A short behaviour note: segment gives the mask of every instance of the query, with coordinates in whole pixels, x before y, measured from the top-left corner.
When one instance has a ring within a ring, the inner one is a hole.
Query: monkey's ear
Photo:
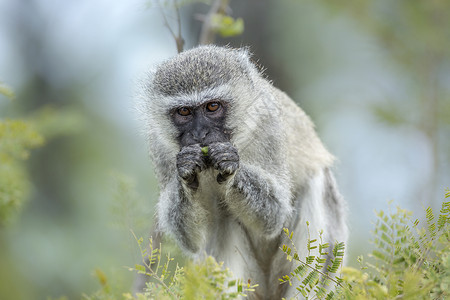
[[[238,51],[239,52],[248,59],[250,59],[253,55],[250,49],[250,46],[245,46],[237,49]]]
[[[250,46],[246,46],[239,48],[233,50],[235,50],[237,55],[240,59],[241,64],[245,65],[251,68],[251,67],[255,65],[252,62],[252,57],[253,55],[250,49]]]
[[[250,46],[245,46],[240,48],[236,49],[241,59],[241,64],[246,66],[248,68],[246,69],[250,71],[251,77],[251,81],[254,78],[262,76],[262,77],[266,76],[264,74],[265,68],[261,65],[260,65],[258,60],[253,59],[253,54],[251,51]]]

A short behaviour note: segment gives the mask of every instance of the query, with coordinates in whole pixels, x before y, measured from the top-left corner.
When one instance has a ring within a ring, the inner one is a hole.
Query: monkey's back
[[[296,180],[303,181],[324,168],[330,167],[333,164],[334,158],[325,147],[315,132],[314,125],[309,117],[288,95],[273,86],[272,91],[279,103],[282,114],[282,118],[286,132],[287,141],[286,145],[287,157],[291,174],[295,176]]]

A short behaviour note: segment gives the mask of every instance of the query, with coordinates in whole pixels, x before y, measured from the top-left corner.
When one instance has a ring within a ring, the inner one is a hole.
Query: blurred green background
[[[116,290],[125,292],[130,288],[134,275],[125,268],[141,260],[130,228],[139,236],[146,236],[151,227],[158,190],[137,117],[133,108],[139,82],[155,64],[176,54],[175,44],[154,1],[136,0],[114,2],[101,0],[90,1],[4,0],[0,2],[0,81],[8,85],[16,94],[14,101],[0,95],[0,121],[23,119],[33,123],[45,140],[44,144],[31,152],[23,167],[27,180],[27,199],[20,212],[0,226],[0,299],[41,299],[65,297],[78,300],[83,293],[91,294],[99,288],[94,270],[103,270]],[[229,14],[244,19],[245,29],[242,35],[231,38],[218,38],[217,44],[250,47],[256,62],[266,68],[265,74],[276,86],[285,91],[311,116],[323,141],[338,160],[335,171],[341,191],[349,204],[349,221],[351,232],[347,261],[354,265],[355,256],[369,250],[368,238],[374,209],[385,209],[390,200],[421,215],[425,206],[439,207],[450,178],[450,0],[351,0],[339,3],[313,0],[247,1],[231,0]],[[182,30],[187,49],[197,44],[201,22],[197,20],[210,9],[204,2],[182,7]],[[175,15],[168,9],[168,20],[173,23]]]

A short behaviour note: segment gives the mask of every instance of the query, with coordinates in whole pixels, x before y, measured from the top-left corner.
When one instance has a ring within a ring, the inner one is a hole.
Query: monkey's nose
[[[205,138],[209,132],[209,130],[207,129],[200,129],[192,131],[192,136],[195,141],[199,143],[203,142]]]

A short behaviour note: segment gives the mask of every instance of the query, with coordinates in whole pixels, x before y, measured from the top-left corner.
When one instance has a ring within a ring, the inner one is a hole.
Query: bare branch
[[[220,13],[225,13],[229,3],[229,0],[214,0],[216,1],[212,4],[210,9],[208,13],[204,19],[199,40],[199,44],[203,45],[207,44],[211,44],[214,43],[216,34],[215,33],[212,27],[212,18],[215,14]]]
[[[183,50],[184,44],[184,40],[182,36],[181,29],[181,15],[179,10],[179,6],[177,2],[177,0],[173,0],[173,5],[176,11],[176,18],[178,30],[176,34],[168,22],[166,14],[159,0],[157,0],[160,9],[161,15],[162,15],[164,20],[164,24],[168,29],[171,35],[175,41],[176,43],[178,53],[182,52]]]
[[[177,49],[178,53],[182,52],[184,47],[184,39],[182,38],[181,27],[181,16],[178,3],[177,4],[177,0],[173,0],[174,6],[176,11],[178,30],[178,34],[175,40],[176,40]]]

